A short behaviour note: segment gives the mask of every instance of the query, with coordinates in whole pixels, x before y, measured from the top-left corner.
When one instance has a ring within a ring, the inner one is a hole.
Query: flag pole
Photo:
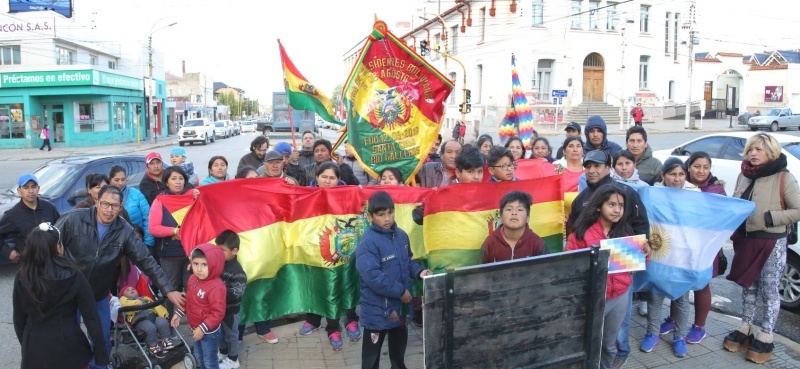
[[[293,121],[293,117],[291,105],[287,103],[288,111],[289,115],[289,119],[291,134],[292,145],[295,150],[297,149],[296,144],[296,140],[295,127]],[[288,98],[288,93],[287,96]]]

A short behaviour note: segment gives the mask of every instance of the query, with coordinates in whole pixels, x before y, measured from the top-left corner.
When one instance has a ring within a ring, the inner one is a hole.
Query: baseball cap
[[[170,150],[170,155],[175,155],[186,156],[186,151],[184,148],[180,147],[175,147]]]
[[[152,160],[157,159],[163,162],[163,160],[160,154],[156,152],[152,152],[148,154],[147,155],[145,160],[147,165],[148,164],[152,161]]]
[[[264,162],[274,161],[275,160],[283,160],[283,155],[275,150],[271,150],[266,153],[265,157]]]
[[[565,127],[565,131],[569,130],[570,129],[576,130],[579,133],[581,133],[581,126],[576,122],[572,121]]]
[[[28,173],[21,175],[18,180],[18,186],[21,187],[28,183],[29,181],[33,181],[37,186],[39,185],[37,177],[32,174]]]
[[[292,147],[289,143],[285,142],[280,142],[275,145],[274,150],[275,151],[279,153],[280,155],[287,156],[291,155],[292,151]]]
[[[584,158],[583,162],[584,166],[588,163],[592,162],[609,166],[611,165],[611,161],[609,156],[604,151],[600,150],[594,150],[588,152]]]

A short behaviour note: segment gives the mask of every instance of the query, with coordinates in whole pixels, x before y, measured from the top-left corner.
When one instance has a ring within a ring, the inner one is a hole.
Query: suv
[[[187,143],[202,142],[204,145],[215,141],[214,125],[205,118],[199,118],[195,119],[190,119],[185,122],[178,132],[179,145],[183,146]]]

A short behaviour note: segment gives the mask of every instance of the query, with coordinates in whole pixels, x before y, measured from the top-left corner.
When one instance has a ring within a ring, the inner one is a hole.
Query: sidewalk
[[[735,117],[731,125],[730,119],[695,119],[695,129],[685,129],[685,120],[659,120],[652,123],[644,123],[644,127],[648,134],[684,133],[693,132],[701,132],[706,133],[736,131],[744,131],[750,129],[745,125],[738,125]],[[563,135],[566,124],[560,122],[554,131],[554,124],[541,124],[535,123],[534,127],[540,135]],[[624,135],[626,130],[630,127],[627,123],[621,131],[619,126],[619,121],[613,122],[606,122],[609,136],[619,134]],[[577,122],[584,128],[586,122]]]
[[[60,159],[66,156],[85,155],[114,154],[131,153],[139,153],[143,156],[154,149],[169,146],[174,146],[178,145],[178,139],[176,135],[158,138],[158,143],[151,143],[147,140],[141,141],[139,146],[136,142],[129,143],[97,146],[71,147],[57,147],[50,151],[41,151],[36,148],[4,149],[0,151],[0,159],[8,161],[44,159]]]
[[[736,318],[713,312],[708,317],[706,328],[708,336],[700,344],[688,345],[688,355],[684,358],[677,358],[672,354],[671,334],[665,336],[651,353],[643,353],[638,350],[641,338],[645,335],[646,318],[639,316],[634,310],[630,341],[632,352],[624,369],[649,368],[691,368],[716,369],[766,367],[764,368],[800,368],[800,345],[776,334],[774,358],[761,366],[744,360],[745,352],[731,353],[722,348],[723,339],[740,321]],[[337,352],[330,349],[327,337],[323,329],[318,330],[308,336],[302,336],[297,332],[302,322],[298,322],[272,328],[280,338],[279,344],[269,344],[255,334],[248,334],[242,343],[240,357],[241,369],[325,368],[350,369],[360,368],[362,341],[352,342],[346,341],[343,350]],[[407,368],[423,368],[422,329],[409,325],[409,339],[405,357]],[[384,368],[390,368],[387,351],[387,343],[385,341],[380,366]],[[177,364],[174,369],[183,368],[182,364]]]

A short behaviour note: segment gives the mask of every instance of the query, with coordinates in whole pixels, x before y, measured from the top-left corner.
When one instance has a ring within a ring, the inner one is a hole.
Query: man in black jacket
[[[307,186],[312,181],[316,179],[316,171],[319,165],[325,162],[332,161],[331,155],[332,147],[331,142],[325,139],[319,139],[313,143],[314,163],[301,167],[297,164],[290,163],[287,168],[287,174],[292,177],[298,180],[301,186]],[[338,178],[343,181],[348,185],[359,185],[360,183],[353,173],[353,169],[348,164],[336,162],[339,165],[341,178]]]
[[[646,210],[636,190],[629,186],[617,182],[610,177],[611,157],[602,150],[594,150],[587,153],[583,161],[588,187],[579,193],[573,202],[572,207],[567,223],[567,232],[570,233],[574,230],[573,225],[575,221],[589,201],[597,188],[606,184],[611,184],[617,186],[624,191],[626,196],[625,207],[625,212],[629,215],[627,219],[630,223],[635,235],[644,234],[649,240],[650,230],[649,221],[647,215]]]
[[[141,241],[134,233],[132,226],[118,215],[123,203],[121,190],[115,186],[107,185],[100,190],[96,206],[86,209],[76,209],[67,213],[59,219],[55,226],[59,229],[64,250],[75,262],[90,284],[96,303],[96,308],[101,321],[106,347],[110,351],[109,333],[111,320],[108,300],[109,292],[109,281],[113,279],[115,270],[123,254],[149,277],[174,305],[184,306],[184,298],[180,292],[173,290],[164,272]],[[89,368],[103,368],[91,362]]]
[[[166,189],[166,185],[162,181],[162,176],[164,169],[163,161],[161,155],[156,152],[151,152],[146,156],[145,160],[147,171],[140,182],[139,189],[145,197],[149,205],[152,205],[154,199]]]
[[[237,172],[246,166],[247,166],[255,170],[262,166],[267,152],[270,146],[269,139],[261,134],[251,141],[250,148],[250,153],[244,155],[240,160],[237,167]]]
[[[28,234],[38,225],[45,222],[53,224],[59,219],[60,215],[54,205],[38,196],[40,188],[36,177],[30,173],[19,176],[17,192],[21,198],[19,202],[5,212],[0,220],[0,255],[14,262],[19,262]],[[7,242],[13,241],[13,245]]]

